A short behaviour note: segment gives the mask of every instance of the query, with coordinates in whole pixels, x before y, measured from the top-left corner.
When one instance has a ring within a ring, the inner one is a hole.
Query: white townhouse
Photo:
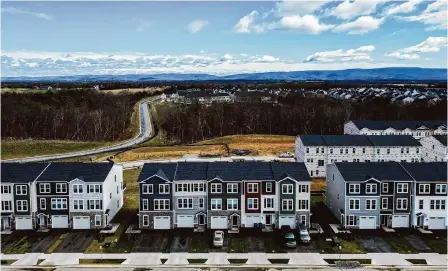
[[[434,135],[426,137],[419,140],[422,146],[422,157],[425,162],[437,162],[444,161],[444,162],[448,161],[447,146],[447,135]]]
[[[296,144],[295,153],[297,162],[304,162],[311,178],[325,178],[327,164],[332,164],[338,162],[385,162],[389,161],[404,162],[419,162],[421,159],[421,145],[416,139],[409,135],[374,135],[370,136],[364,135],[301,135],[296,137]]]

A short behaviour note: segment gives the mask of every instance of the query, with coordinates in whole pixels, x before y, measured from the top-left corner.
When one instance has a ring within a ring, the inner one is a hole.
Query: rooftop
[[[111,170],[114,164],[112,163],[84,163],[69,162],[65,163],[51,163],[48,167],[42,174],[37,181],[65,181],[67,182],[75,179],[79,179],[85,182],[103,182]]]
[[[412,179],[398,162],[367,162],[361,163],[341,162],[335,164],[341,174],[346,182],[362,182],[367,180],[371,178],[374,178],[380,181],[412,181]],[[418,164],[417,162],[412,164]]]
[[[447,146],[447,135],[434,135],[432,136],[442,144],[445,146]]]
[[[440,120],[424,121],[417,121],[419,120],[411,121],[392,121],[370,120],[352,120],[356,127],[360,129],[366,128],[372,130],[384,130],[388,128],[393,128],[396,130],[401,130],[408,129],[415,130],[422,126],[426,127],[430,129],[436,129],[441,126],[447,127],[447,121]]]
[[[29,183],[34,181],[44,170],[49,164],[47,163],[1,163],[1,177],[0,179],[2,183]]]
[[[404,169],[418,182],[441,182],[448,183],[447,178],[447,166],[446,162],[430,162],[428,163],[401,163]]]

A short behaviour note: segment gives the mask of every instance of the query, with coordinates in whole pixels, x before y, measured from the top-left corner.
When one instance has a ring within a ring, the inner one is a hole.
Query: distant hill
[[[106,81],[139,82],[162,81],[230,81],[234,80],[243,81],[299,81],[310,80],[333,81],[436,81],[445,81],[447,78],[447,69],[418,68],[406,67],[399,67],[397,68],[359,69],[336,70],[304,71],[280,72],[248,73],[223,76],[218,76],[207,74],[187,74],[177,73],[155,74],[137,74],[115,75],[86,75],[64,76],[28,77],[2,77],[2,81],[13,82],[31,82],[35,81],[66,82],[93,82]]]

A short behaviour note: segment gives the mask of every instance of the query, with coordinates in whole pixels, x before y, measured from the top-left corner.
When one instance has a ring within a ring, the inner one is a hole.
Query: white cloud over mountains
[[[401,49],[385,55],[389,57],[394,57],[403,60],[416,60],[421,58],[420,53],[433,53],[438,52],[444,47],[448,46],[448,37],[429,37],[424,41],[416,45]]]
[[[329,51],[319,52],[313,54],[307,57],[305,61],[308,62],[343,62],[364,61],[368,61],[372,60],[369,53],[374,52],[375,48],[372,44],[367,46],[362,46],[356,49],[343,50],[341,49],[333,51]]]

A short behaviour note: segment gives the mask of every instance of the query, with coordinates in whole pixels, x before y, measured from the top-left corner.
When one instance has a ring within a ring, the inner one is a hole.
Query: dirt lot
[[[379,236],[360,236],[356,237],[356,239],[364,248],[367,252],[372,253],[383,253],[396,252],[389,243]]]
[[[172,240],[173,239],[169,237],[172,235],[170,232],[165,231],[155,232],[157,231],[149,232],[144,231],[137,237],[133,247],[132,252],[166,252]]]
[[[59,237],[62,233],[54,231],[51,232],[46,234],[34,242],[29,252],[38,253],[47,253],[49,249],[52,245]]]
[[[94,230],[90,230],[88,231],[75,231],[69,232],[60,245],[56,248],[54,252],[58,253],[73,252],[83,253],[88,247],[89,245],[94,239],[97,235],[97,232]]]
[[[415,235],[410,235],[404,237],[416,250],[418,252],[422,253],[427,252],[431,252],[431,249],[419,236]]]

